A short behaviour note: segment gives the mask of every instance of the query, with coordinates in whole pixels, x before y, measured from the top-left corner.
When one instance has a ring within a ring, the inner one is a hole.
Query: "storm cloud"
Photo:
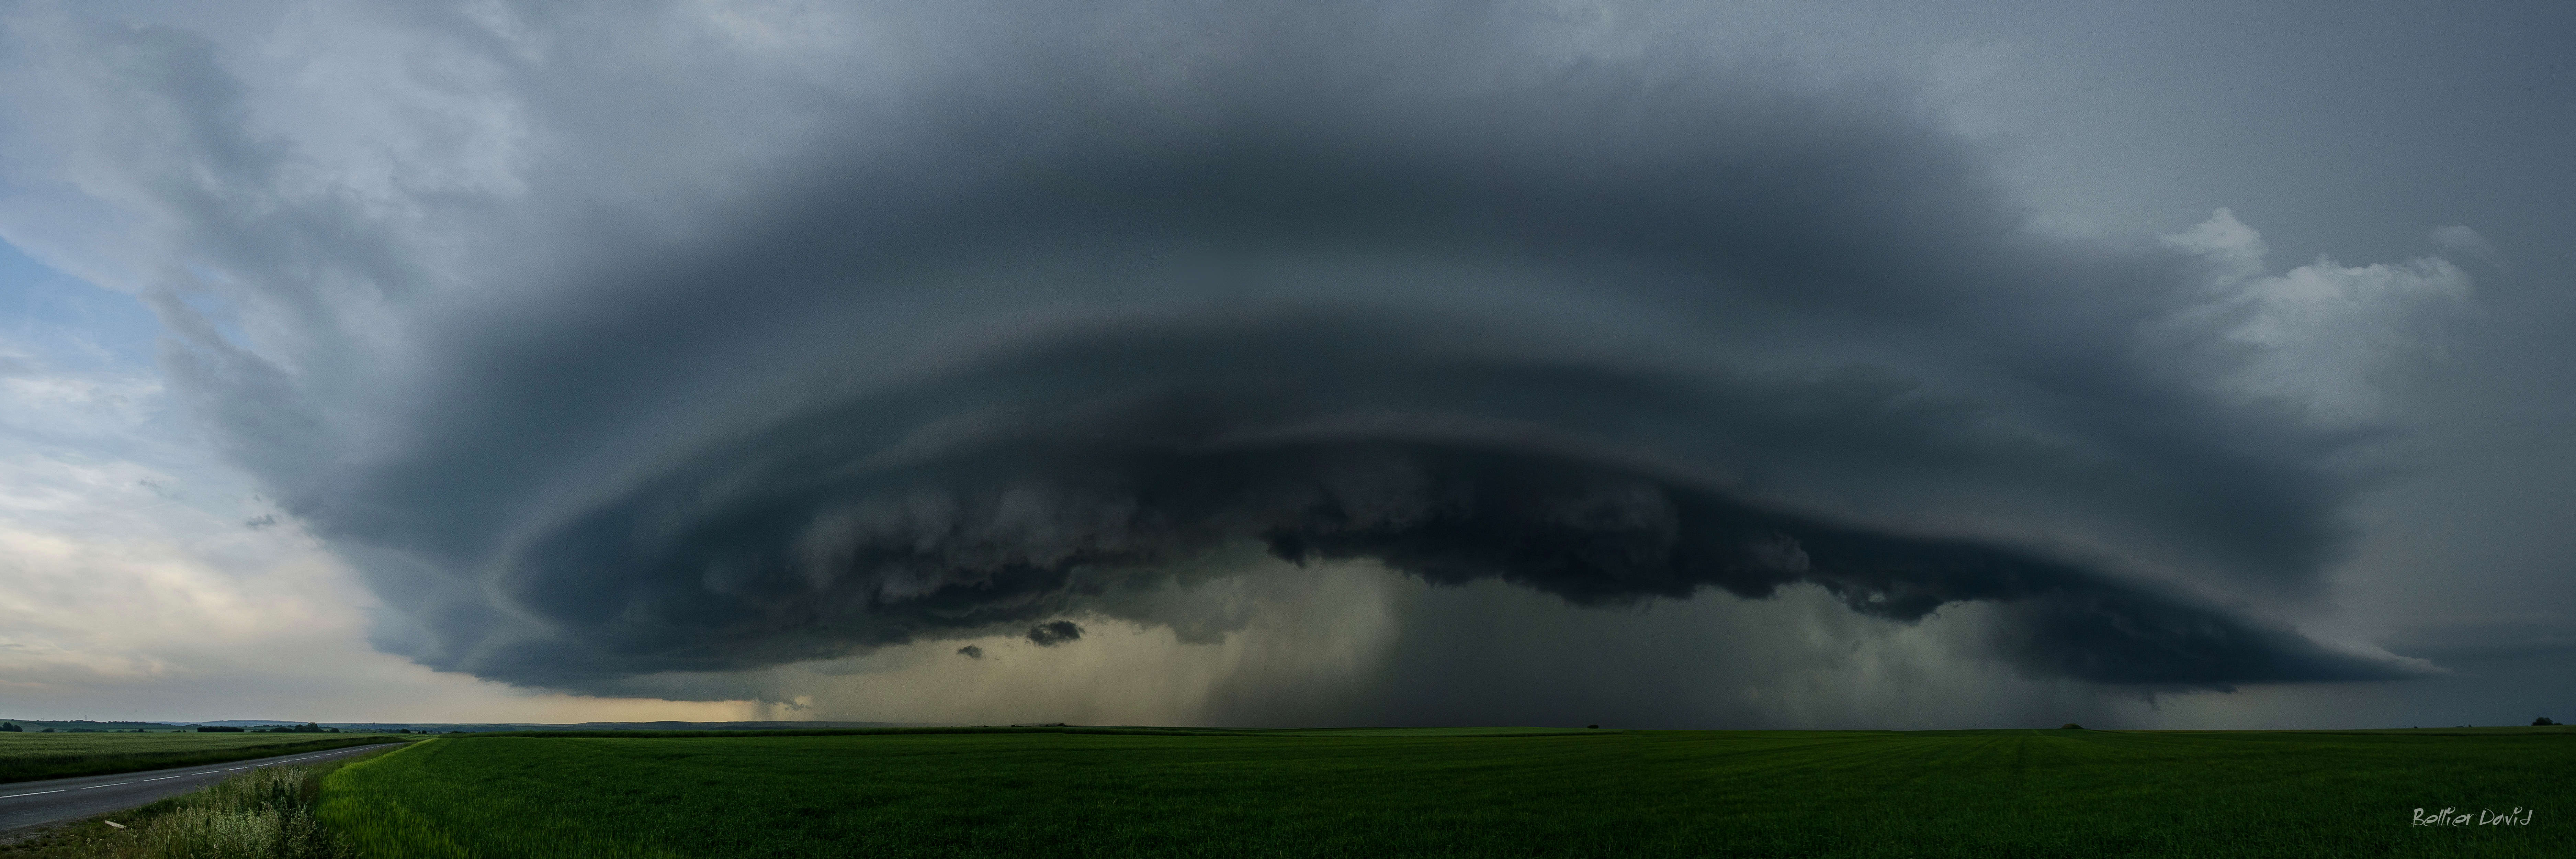
[[[2317,643],[2259,608],[2306,600],[2343,547],[2342,507],[2364,480],[2347,455],[2380,430],[2345,378],[2316,379],[2378,342],[2268,324],[2259,241],[2229,216],[2162,246],[2035,235],[1969,146],[1937,130],[1900,86],[1819,86],[1754,60],[1694,50],[1685,34],[1480,5],[1324,4],[1266,13],[1224,4],[1115,4],[1079,14],[1002,5],[952,17],[863,14],[872,38],[944,60],[779,97],[805,121],[757,160],[620,141],[643,115],[615,100],[543,119],[559,153],[516,174],[527,200],[506,216],[466,204],[397,217],[332,194],[269,205],[270,221],[199,237],[232,248],[230,277],[198,286],[252,322],[217,320],[173,290],[159,306],[181,338],[169,362],[240,459],[387,597],[379,644],[431,666],[530,686],[610,691],[643,674],[749,670],[918,641],[1016,634],[1049,646],[1066,616],[1173,623],[1112,596],[1195,574],[1247,547],[1298,564],[1366,558],[1436,585],[1496,579],[1590,607],[1819,586],[1859,614],[1915,622],[1956,603],[1997,603],[1996,653],[2032,675],[2165,688],[2406,677],[2418,668]],[[547,79],[641,60],[567,39],[542,61],[490,45],[492,67],[527,78],[531,103],[574,87]],[[2466,293],[2467,275],[2429,259],[2393,271],[2409,286],[2378,320]],[[406,268],[407,226],[458,230],[441,248],[496,248],[437,278]],[[199,78],[222,74],[166,33],[108,33]],[[617,158],[711,169],[710,180],[605,177]],[[252,148],[216,171],[280,171]],[[747,93],[802,87],[756,76],[730,81]]]

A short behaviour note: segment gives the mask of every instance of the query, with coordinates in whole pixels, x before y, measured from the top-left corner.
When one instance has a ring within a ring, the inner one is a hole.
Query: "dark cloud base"
[[[1690,383],[1594,366],[1439,357],[1363,343],[1421,343],[1390,328],[1301,317],[1269,324],[1086,336],[820,411],[719,448],[530,539],[505,564],[507,606],[542,622],[542,637],[499,624],[487,640],[447,640],[421,656],[435,665],[528,685],[605,689],[634,674],[752,669],[918,640],[981,636],[1015,628],[1045,647],[1081,637],[1061,615],[1096,612],[1111,589],[1149,587],[1186,561],[1249,542],[1292,562],[1369,558],[1438,585],[1496,578],[1590,607],[1692,597],[1711,589],[1759,599],[1797,582],[1823,586],[1857,612],[1909,622],[1964,600],[2006,603],[2011,622],[1995,639],[2004,656],[2033,674],[2166,687],[2404,677],[2394,665],[2329,651],[2284,628],[2008,544],[1876,530],[1750,498],[1508,418],[1510,410],[1399,412],[1368,393],[1397,391],[1418,408],[1456,387],[1515,389],[1534,413],[1567,414],[1600,397],[1628,405],[1678,397]],[[1802,388],[1714,396],[1703,381],[1696,402],[1819,394]],[[1888,404],[1865,401],[1809,418],[1831,427]],[[1157,355],[1150,375],[1120,359]]]

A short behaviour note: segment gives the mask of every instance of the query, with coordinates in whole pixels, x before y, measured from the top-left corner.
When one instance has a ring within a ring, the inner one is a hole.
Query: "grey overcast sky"
[[[2576,69],[2567,4],[1215,2],[154,3],[0,3],[0,717],[564,721],[663,718],[1202,724],[1616,724],[1646,727],[2311,727],[2497,724],[2576,715],[2576,404],[2576,255]]]

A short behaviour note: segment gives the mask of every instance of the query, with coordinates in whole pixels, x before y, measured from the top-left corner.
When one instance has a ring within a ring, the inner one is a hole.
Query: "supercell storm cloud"
[[[388,597],[379,643],[431,666],[537,687],[609,691],[642,674],[753,669],[917,641],[1008,635],[1081,648],[1058,620],[1160,621],[1101,601],[1248,548],[1299,563],[1365,558],[1438,585],[1497,579],[1592,607],[1819,586],[1862,614],[1913,622],[1958,602],[1999,603],[1993,651],[2032,675],[2167,688],[2405,676],[2406,666],[2321,645],[2249,605],[2308,596],[2342,549],[2340,511],[2357,486],[2339,457],[2374,428],[2297,331],[2247,337],[2264,305],[2231,290],[2232,217],[2159,247],[2052,238],[2031,232],[1970,147],[1940,132],[1899,87],[1801,84],[1784,71],[1691,49],[1687,33],[1605,32],[1532,11],[1331,3],[1263,13],[1226,4],[1116,4],[1093,11],[875,15],[862,41],[933,60],[853,84],[752,76],[676,87],[673,99],[777,98],[775,152],[624,150],[649,98],[570,108],[521,179],[531,215],[272,200],[262,230],[298,239],[237,252],[215,290],[251,316],[233,333],[174,296],[160,307],[184,337],[171,362],[245,463]],[[563,40],[547,62],[610,77],[631,55]],[[474,259],[434,278],[405,262],[439,229]],[[2429,259],[2400,274],[2465,287],[2456,269]],[[252,148],[222,171],[292,172]],[[324,299],[364,282],[364,306]],[[186,43],[133,42],[184,60]]]

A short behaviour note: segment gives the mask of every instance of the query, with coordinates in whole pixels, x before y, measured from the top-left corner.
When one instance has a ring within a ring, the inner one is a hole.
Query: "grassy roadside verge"
[[[315,814],[324,779],[340,768],[380,756],[370,755],[316,764],[267,767],[217,783],[205,789],[162,799],[145,805],[73,821],[12,844],[0,845],[0,859],[133,859],[263,857],[278,859],[350,859],[356,855],[346,838],[322,825]]]
[[[156,742],[147,735],[135,735],[134,746],[126,748],[90,746],[57,751],[42,748],[0,747],[0,783],[85,776],[228,762],[290,754],[307,753],[359,745],[403,742],[402,737],[390,735],[344,735],[321,739],[282,740],[276,743],[212,748],[155,749],[145,744]]]

